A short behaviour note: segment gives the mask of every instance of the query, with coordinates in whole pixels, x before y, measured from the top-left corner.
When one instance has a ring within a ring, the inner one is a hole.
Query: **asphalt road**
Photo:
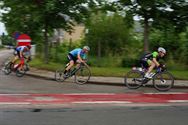
[[[95,107],[76,107],[62,108],[40,109],[1,109],[0,112],[0,120],[2,125],[187,125],[188,121],[187,117],[188,115],[188,107],[172,107],[174,106],[168,107],[107,107],[109,106],[101,107],[97,107],[93,106]]]

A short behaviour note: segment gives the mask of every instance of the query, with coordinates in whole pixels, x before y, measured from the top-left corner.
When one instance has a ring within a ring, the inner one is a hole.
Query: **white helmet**
[[[162,53],[166,54],[166,50],[162,47],[159,47],[158,50],[158,52],[162,52]]]
[[[90,51],[90,47],[89,46],[85,46],[82,48],[88,51]]]

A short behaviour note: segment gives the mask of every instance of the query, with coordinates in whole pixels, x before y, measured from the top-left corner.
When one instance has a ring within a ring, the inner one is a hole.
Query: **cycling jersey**
[[[30,56],[30,50],[25,46],[19,46],[15,49],[16,51],[18,56],[20,59],[20,52],[25,52],[21,54],[24,54],[21,56],[25,55],[23,56]]]
[[[155,51],[154,52],[145,54],[145,55],[141,57],[140,64],[141,62],[142,67],[147,68],[151,65],[153,58],[157,58],[156,59],[158,62],[160,58],[159,55],[159,53]]]
[[[26,47],[27,46],[18,46],[16,49],[16,51],[22,52],[21,51],[23,52]]]
[[[80,48],[76,48],[78,49],[75,49],[68,53],[70,54],[74,57],[77,58],[78,55],[80,55],[82,59],[86,59],[86,55],[84,51]]]
[[[145,61],[150,65],[152,60],[154,59],[152,58],[156,58],[157,62],[158,61],[160,57],[159,58],[159,53],[155,51],[152,53],[148,53],[143,56],[141,60]]]

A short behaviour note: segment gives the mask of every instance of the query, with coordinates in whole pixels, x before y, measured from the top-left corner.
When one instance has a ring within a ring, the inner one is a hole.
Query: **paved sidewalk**
[[[91,76],[91,77],[88,83],[92,84],[96,84],[111,85],[116,85],[123,86],[124,84],[124,78],[122,77],[101,77]],[[27,75],[36,77],[41,78],[52,80],[56,80],[54,78],[55,73],[50,71],[43,70],[39,70],[35,68],[31,68],[30,71],[27,72]],[[175,80],[174,87],[184,88],[188,88],[188,81],[182,80]],[[67,79],[66,81],[71,82],[73,82],[73,78],[69,78],[71,79]],[[150,82],[145,85],[151,86],[152,84],[151,80]]]

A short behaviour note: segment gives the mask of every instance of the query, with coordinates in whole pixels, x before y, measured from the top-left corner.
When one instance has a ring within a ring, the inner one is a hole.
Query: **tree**
[[[123,17],[117,14],[112,15],[108,15],[104,13],[98,12],[98,14],[93,14],[89,20],[86,26],[86,27],[89,31],[86,35],[86,43],[90,46],[92,46],[91,51],[91,52],[93,55],[97,55],[100,59],[101,56],[117,55],[121,55],[124,53],[122,52],[129,43],[130,37],[130,30],[126,24],[125,25],[124,19]]]
[[[116,2],[119,3],[119,8],[121,8],[121,11],[125,11],[126,14],[127,12],[132,13],[132,16],[138,16],[140,20],[144,27],[144,51],[148,51],[149,49],[149,32],[151,31],[151,27],[158,27],[165,29],[166,25],[169,24],[171,24],[168,26],[172,26],[177,28],[175,29],[184,29],[183,26],[183,25],[187,24],[188,14],[188,10],[187,12],[188,5],[186,1],[187,0],[151,0],[147,1],[143,0],[120,0]]]
[[[132,13],[132,16],[136,16],[140,17],[140,19],[142,23],[144,26],[144,51],[148,51],[149,49],[149,43],[148,39],[150,27],[150,23],[149,21],[153,19],[154,15],[156,15],[156,4],[155,0],[146,1],[144,0],[134,0],[136,1],[128,0],[119,0],[118,2],[120,3],[122,10],[124,10],[130,13]]]

